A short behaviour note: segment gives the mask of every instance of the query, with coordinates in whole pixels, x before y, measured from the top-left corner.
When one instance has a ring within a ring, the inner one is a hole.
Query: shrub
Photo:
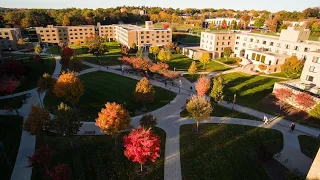
[[[320,103],[316,105],[309,113],[309,115],[317,119],[320,119]]]
[[[261,64],[258,66],[260,70],[265,71],[267,68],[268,67],[262,64]]]
[[[140,124],[143,128],[148,129],[148,128],[152,128],[152,129],[156,127],[157,123],[157,118],[156,118],[150,114],[146,114],[145,116],[144,114],[140,120]]]
[[[295,94],[295,100],[297,104],[305,108],[306,109],[312,108],[315,104],[315,102],[312,97],[312,96],[306,93],[298,93],[300,94]]]

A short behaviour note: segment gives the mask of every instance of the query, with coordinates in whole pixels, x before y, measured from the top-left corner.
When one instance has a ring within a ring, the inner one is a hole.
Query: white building
[[[205,22],[212,23],[216,26],[218,26],[222,25],[222,23],[225,19],[226,21],[227,26],[230,26],[232,21],[236,21],[237,24],[240,20],[238,20],[235,18],[215,18],[213,19],[206,19]]]

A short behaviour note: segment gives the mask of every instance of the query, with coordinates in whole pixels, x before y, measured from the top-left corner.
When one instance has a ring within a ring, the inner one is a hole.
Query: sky
[[[320,0],[156,0],[158,1],[152,0],[0,0],[0,7],[15,8],[52,8],[56,9],[65,8],[75,7],[80,8],[90,8],[94,9],[99,8],[105,8],[121,6],[125,5],[128,6],[153,6],[168,7],[184,9],[185,8],[213,8],[217,9],[222,8],[240,10],[249,10],[253,9],[258,10],[268,10],[272,12],[282,10],[295,11],[293,10],[301,11],[309,7],[313,7],[320,6]]]

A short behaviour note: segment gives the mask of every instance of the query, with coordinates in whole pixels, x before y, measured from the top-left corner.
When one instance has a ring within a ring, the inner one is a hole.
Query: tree
[[[209,90],[211,85],[210,80],[207,76],[201,76],[198,80],[195,86],[196,91],[197,89],[198,96],[204,96],[208,90]]]
[[[308,109],[312,108],[315,104],[315,102],[311,95],[310,95],[306,93],[297,93],[299,94],[295,94],[294,97],[295,101],[298,105],[304,107],[302,108]]]
[[[67,72],[69,73],[62,72],[54,86],[54,88],[53,90],[56,96],[59,97],[65,98],[68,102],[69,101],[74,107],[76,103],[77,104],[81,96],[83,95],[84,91],[83,85],[78,76],[75,72]]]
[[[138,57],[143,58],[144,56],[143,52],[143,48],[139,47],[137,52],[136,55]]]
[[[258,28],[262,28],[260,27],[264,26],[264,24],[265,20],[261,18],[256,18],[254,22],[254,26]]]
[[[152,53],[154,56],[156,61],[156,58],[158,54],[160,51],[160,50],[159,46],[151,46],[149,49],[149,53]]]
[[[40,45],[36,45],[34,48],[34,51],[36,55],[39,55],[42,51],[42,47],[41,49]]]
[[[125,45],[123,45],[121,49],[121,53],[124,55],[129,55],[129,53],[130,49]]]
[[[141,172],[142,170],[142,165],[148,160],[155,162],[155,161],[159,156],[160,158],[160,138],[156,135],[154,135],[150,129],[145,129],[141,127],[136,128],[138,129],[133,129],[129,134],[129,135],[123,137],[124,145],[125,149],[124,153],[127,158],[132,161],[140,163],[141,167]]]
[[[279,28],[278,27],[278,32],[281,32],[282,29],[287,29],[288,25],[286,24],[281,24]]]
[[[92,35],[90,35],[86,38],[84,42],[84,46],[88,48],[88,52],[92,54],[100,55],[101,56],[104,52],[108,52],[107,48],[105,44],[103,44],[103,42],[99,36],[100,35],[95,34],[95,35],[90,34]]]
[[[83,57],[76,55],[77,56],[72,56],[69,62],[69,64],[68,68],[70,71],[79,72],[83,69]]]
[[[216,103],[222,101],[224,96],[223,95],[223,90],[225,86],[226,82],[225,84],[225,80],[223,76],[224,75],[218,75],[220,76],[215,76],[213,80],[213,85],[210,95],[212,101]]]
[[[169,28],[169,24],[165,23],[163,25],[164,30],[165,29]]]
[[[53,90],[54,85],[56,81],[50,74],[46,73],[44,73],[40,79],[38,81],[38,91],[41,92],[48,91],[46,92],[51,92],[51,90]]]
[[[233,30],[237,29],[237,24],[235,20],[232,20],[231,25],[231,29],[233,29]]]
[[[286,59],[285,63],[281,66],[281,69],[287,77],[292,78],[296,78],[300,77],[303,67],[303,61],[298,59],[296,56],[291,56],[290,58]]]
[[[47,179],[50,180],[70,180],[72,176],[71,175],[71,171],[68,165],[66,164],[57,164],[59,165],[55,166],[53,170],[47,171],[46,170]]]
[[[34,155],[30,156],[27,157],[29,165],[27,167],[35,168],[39,169],[40,168],[46,167],[46,168],[50,165],[52,161],[52,157],[54,156],[55,152],[50,149],[48,145],[44,145],[36,149]]]
[[[226,58],[226,62],[232,53],[233,52],[231,47],[228,47],[224,48],[224,55]]]
[[[204,96],[192,96],[188,103],[186,104],[186,108],[189,114],[196,120],[197,126],[197,132],[198,130],[199,122],[209,117],[213,109],[210,102],[206,100],[206,97]]]
[[[12,94],[17,87],[19,87],[19,83],[18,81],[13,79],[14,78],[10,78],[6,76],[3,76],[0,81],[1,82],[0,89],[0,93],[4,93],[11,94],[13,99],[13,94]]]
[[[80,117],[76,114],[73,112],[71,107],[61,102],[59,106],[51,123],[51,127],[58,135],[63,136],[70,136],[76,134],[78,134],[77,133],[82,125],[82,124],[80,121]]]
[[[131,119],[129,115],[129,112],[121,105],[114,103],[109,103],[109,102],[105,104],[105,108],[102,108],[100,113],[99,111],[98,116],[95,125],[99,127],[101,132],[103,132],[114,137],[115,139],[115,146],[116,144],[116,140],[118,135],[119,135],[121,130],[124,130],[129,128],[130,127]]]
[[[156,127],[157,123],[157,118],[153,116],[150,114],[145,114],[145,116],[144,114],[140,120],[140,124],[143,128],[148,129],[150,128],[153,129]]]
[[[166,78],[173,79],[175,79],[179,77],[179,73],[174,71],[166,70],[168,71],[164,71],[163,74]]]
[[[274,92],[275,97],[280,101],[280,111],[283,104],[288,98],[292,96],[292,91],[288,89],[282,88],[278,88],[280,89],[275,89]]]
[[[309,111],[309,115],[317,119],[320,119],[320,103],[318,103],[313,109]]]
[[[161,62],[157,62],[156,64],[152,64],[152,65],[149,69],[151,72],[156,73],[162,74],[163,72],[168,70],[169,66],[167,63]]]
[[[65,47],[61,52],[61,57],[60,64],[64,66],[65,68],[69,68],[69,63],[71,58],[74,54],[74,52],[71,48],[67,47]]]
[[[202,56],[199,61],[203,64],[203,69],[205,69],[205,65],[210,62],[210,54],[208,52],[204,52],[202,55]]]
[[[264,71],[267,69],[267,66],[263,64],[261,64],[257,67],[261,70]]]
[[[154,101],[155,95],[155,91],[151,83],[149,83],[148,79],[145,77],[144,77],[137,83],[136,88],[134,94],[136,100],[145,103],[150,103]]]
[[[32,106],[31,111],[27,119],[24,124],[24,129],[31,135],[38,135],[42,133],[46,128],[47,125],[50,120],[49,112],[45,109],[42,108],[38,105],[34,106]]]
[[[136,50],[137,48],[137,47],[136,43],[132,43],[131,48],[131,49]]]
[[[158,54],[158,56],[157,56],[160,61],[167,61],[171,60],[171,52],[170,51],[166,51],[163,49],[161,49]]]
[[[224,29],[228,28],[227,27],[227,21],[224,19],[222,22],[221,27]]]
[[[192,62],[188,70],[189,74],[193,75],[192,76],[198,72],[198,71],[195,61],[192,61]]]

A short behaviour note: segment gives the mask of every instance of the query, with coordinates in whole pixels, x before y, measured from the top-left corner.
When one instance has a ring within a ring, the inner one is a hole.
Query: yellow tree
[[[41,53],[42,49],[40,46],[41,45],[37,45],[34,47],[34,51],[36,55],[39,55]]]
[[[154,101],[155,95],[155,91],[151,83],[149,83],[148,79],[145,77],[144,77],[137,83],[136,88],[134,94],[136,100],[145,103],[150,103]]]
[[[169,61],[171,58],[171,52],[170,51],[166,51],[163,49],[162,48],[158,54],[158,56],[157,56],[159,60],[164,61]]]
[[[196,120],[197,126],[197,132],[198,130],[199,122],[208,118],[209,118],[211,113],[213,109],[210,102],[208,100],[207,101],[205,96],[194,96],[193,95],[188,103],[187,102],[186,109],[191,116],[192,117]]]
[[[38,105],[34,106],[32,106],[31,111],[29,114],[28,118],[25,122],[24,125],[24,129],[31,135],[38,135],[45,130],[47,124],[50,120],[49,112],[45,109],[42,108]]]
[[[296,78],[300,77],[303,67],[303,61],[298,59],[296,56],[291,56],[290,58],[286,59],[285,63],[281,66],[281,71],[283,71],[287,77],[292,78]]]
[[[193,75],[197,73],[198,71],[195,61],[192,61],[192,62],[188,70],[189,74],[193,76]]]
[[[121,130],[124,130],[129,128],[130,127],[131,119],[128,111],[121,105],[114,103],[109,103],[109,102],[105,104],[105,108],[102,108],[100,113],[99,111],[98,116],[95,125],[99,127],[101,132],[103,132],[114,137],[115,139],[115,146],[116,144],[117,136],[119,135]]]
[[[231,47],[228,47],[224,48],[224,55],[226,58],[226,62],[228,59],[232,53],[232,51]]]
[[[203,65],[203,69],[205,69],[205,65],[210,62],[210,54],[208,52],[204,52],[206,53],[203,53],[201,59],[200,57],[200,61]]]
[[[84,92],[83,84],[82,83],[79,78],[75,72],[67,72],[69,73],[62,72],[62,73],[59,77],[55,85],[54,86],[54,92],[57,97],[61,97],[66,99],[68,101],[73,104],[73,106],[78,103],[79,99],[82,95]]]
[[[159,46],[152,46],[149,48],[149,52],[153,54],[155,58],[155,61],[158,54],[160,51],[160,50]]]

